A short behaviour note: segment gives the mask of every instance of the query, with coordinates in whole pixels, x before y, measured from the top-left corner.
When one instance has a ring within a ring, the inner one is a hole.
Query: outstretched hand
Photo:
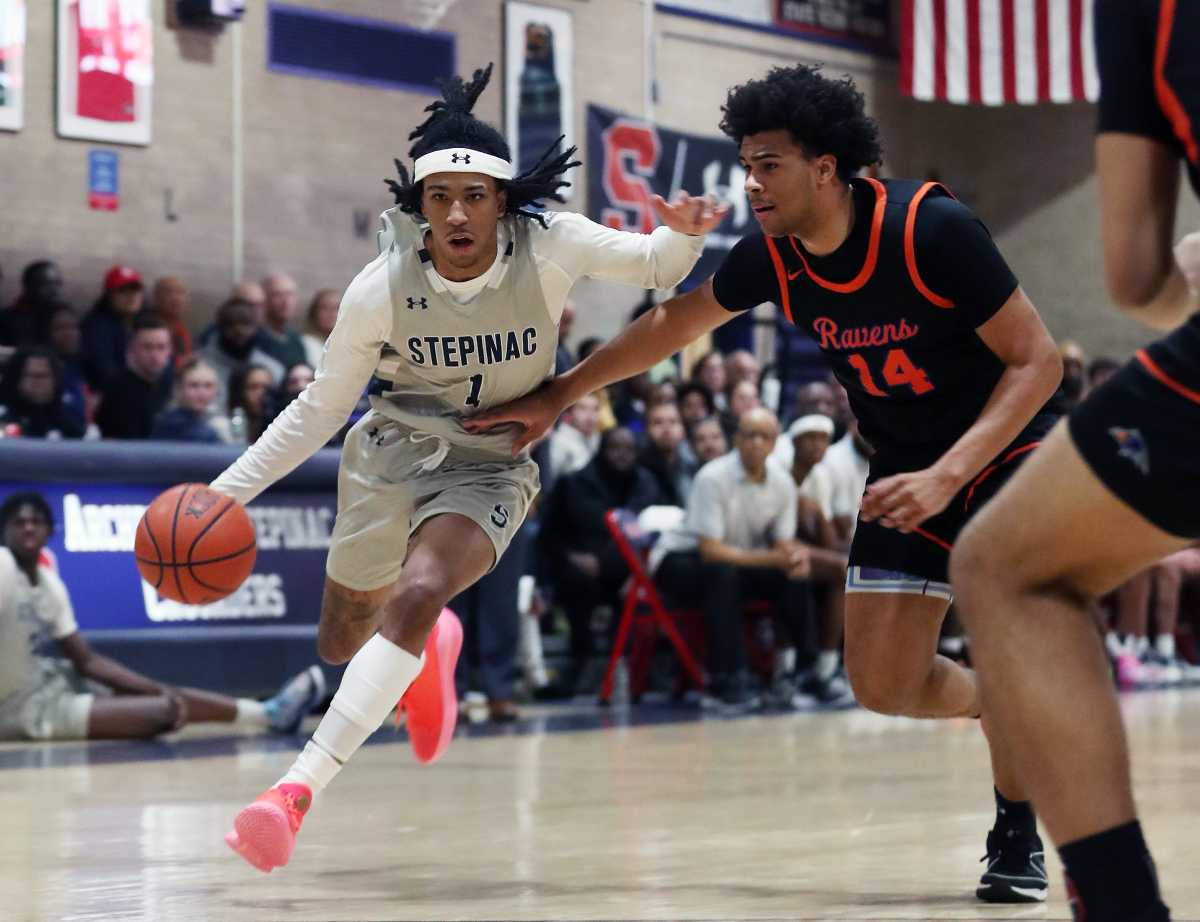
[[[561,394],[561,388],[557,386],[559,379],[554,379],[536,390],[511,402],[489,409],[463,420],[463,426],[468,432],[477,433],[504,425],[517,425],[523,430],[513,441],[513,456],[515,457],[542,438],[551,428],[566,406]]]
[[[690,196],[684,189],[675,194],[674,201],[669,203],[661,196],[655,194],[652,198],[652,203],[659,220],[666,226],[678,232],[691,235],[704,235],[718,227],[728,212],[730,207],[727,203],[716,204],[711,196]]]

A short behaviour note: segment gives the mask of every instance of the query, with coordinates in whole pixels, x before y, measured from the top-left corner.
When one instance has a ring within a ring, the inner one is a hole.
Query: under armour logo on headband
[[[413,181],[417,182],[432,174],[440,172],[470,172],[479,173],[503,180],[510,180],[515,176],[512,163],[500,157],[482,151],[461,147],[453,149],[441,149],[418,157],[414,164]]]

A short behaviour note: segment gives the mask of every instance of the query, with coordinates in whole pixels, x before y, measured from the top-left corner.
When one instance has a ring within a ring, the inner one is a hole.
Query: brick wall
[[[1077,337],[1089,350],[1124,354],[1146,338],[1140,328],[1110,310],[1103,290],[1091,150],[1091,106],[978,109],[913,103],[896,95],[894,62],[685,17],[657,14],[654,19],[658,90],[657,118],[664,126],[715,135],[725,89],[778,63],[826,61],[829,72],[854,75],[883,129],[889,175],[922,175],[933,169],[982,215],[1056,335]],[[57,138],[53,126],[54,3],[28,3],[26,125],[21,133],[0,132],[0,264],[5,272],[0,301],[12,301],[23,264],[46,255],[63,263],[70,296],[84,308],[97,296],[103,270],[114,261],[130,262],[150,277],[180,274],[194,291],[200,327],[234,281],[232,109],[235,41],[232,27],[213,34],[175,28],[164,19],[165,0],[155,0],[156,29],[153,143],[148,147],[115,146],[121,157],[121,207],[117,213],[90,211],[86,205],[86,152],[97,143]],[[295,275],[304,301],[316,287],[343,287],[371,255],[377,213],[391,203],[381,179],[392,174],[391,157],[406,154],[408,132],[428,100],[420,95],[272,72],[266,68],[266,4],[251,3],[241,28],[245,217],[244,276],[254,278],[278,269]],[[641,0],[545,0],[572,13],[575,39],[575,138],[583,144],[588,101],[640,116],[644,108],[644,8]],[[503,13],[500,0],[456,0],[437,27],[457,32],[460,71],[491,61],[502,67]],[[581,313],[575,336],[613,333],[641,293],[622,286],[587,282],[576,291]],[[312,8],[403,22],[397,0],[292,0]],[[500,123],[502,90],[500,74],[477,107],[482,117]],[[1200,226],[1200,210],[1189,200],[1181,211],[1181,226]],[[368,239],[356,235],[355,212],[367,214]],[[570,207],[585,208],[582,173]],[[176,220],[167,220],[168,193]]]

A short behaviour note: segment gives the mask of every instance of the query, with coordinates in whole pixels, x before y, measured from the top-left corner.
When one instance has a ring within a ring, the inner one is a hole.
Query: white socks
[[[1155,648],[1157,653],[1164,658],[1169,659],[1174,659],[1176,651],[1175,644],[1175,638],[1173,634],[1158,634],[1155,640]]]
[[[819,680],[825,681],[833,677],[837,670],[839,663],[839,656],[837,650],[821,650],[818,655],[815,667],[815,674]]]
[[[1106,636],[1106,645],[1112,658],[1116,658],[1123,653],[1128,653],[1141,658],[1148,651],[1150,644],[1149,638],[1130,635],[1119,636],[1114,632],[1109,632]],[[1173,659],[1176,655],[1176,649],[1175,638],[1173,634],[1164,633],[1155,636],[1154,647],[1157,654],[1167,659]]]
[[[797,652],[795,647],[783,647],[777,650],[775,665],[775,674],[776,678],[783,676],[790,676],[794,671],[796,666]]]
[[[322,791],[349,758],[384,721],[421,671],[424,657],[416,657],[376,633],[351,659],[339,688],[311,740],[279,783],[300,783],[308,785],[315,796]]]
[[[1115,631],[1108,631],[1105,636],[1105,645],[1110,658],[1114,660],[1118,658],[1125,652],[1124,643],[1120,635]]]
[[[232,723],[237,727],[262,731],[268,730],[270,724],[267,710],[264,703],[256,700],[245,698],[239,698],[235,700],[236,708],[236,714]]]

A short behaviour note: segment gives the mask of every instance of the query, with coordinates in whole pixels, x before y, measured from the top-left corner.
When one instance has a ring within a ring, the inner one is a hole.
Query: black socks
[[[996,829],[1002,833],[1012,831],[1017,834],[1030,837],[1036,834],[1036,819],[1030,801],[1011,801],[1005,798],[998,790],[994,789],[997,812]]]
[[[1137,820],[1065,845],[1058,850],[1068,877],[1068,891],[1076,922],[1169,922],[1169,911],[1161,899],[1154,864],[1147,847]]]

